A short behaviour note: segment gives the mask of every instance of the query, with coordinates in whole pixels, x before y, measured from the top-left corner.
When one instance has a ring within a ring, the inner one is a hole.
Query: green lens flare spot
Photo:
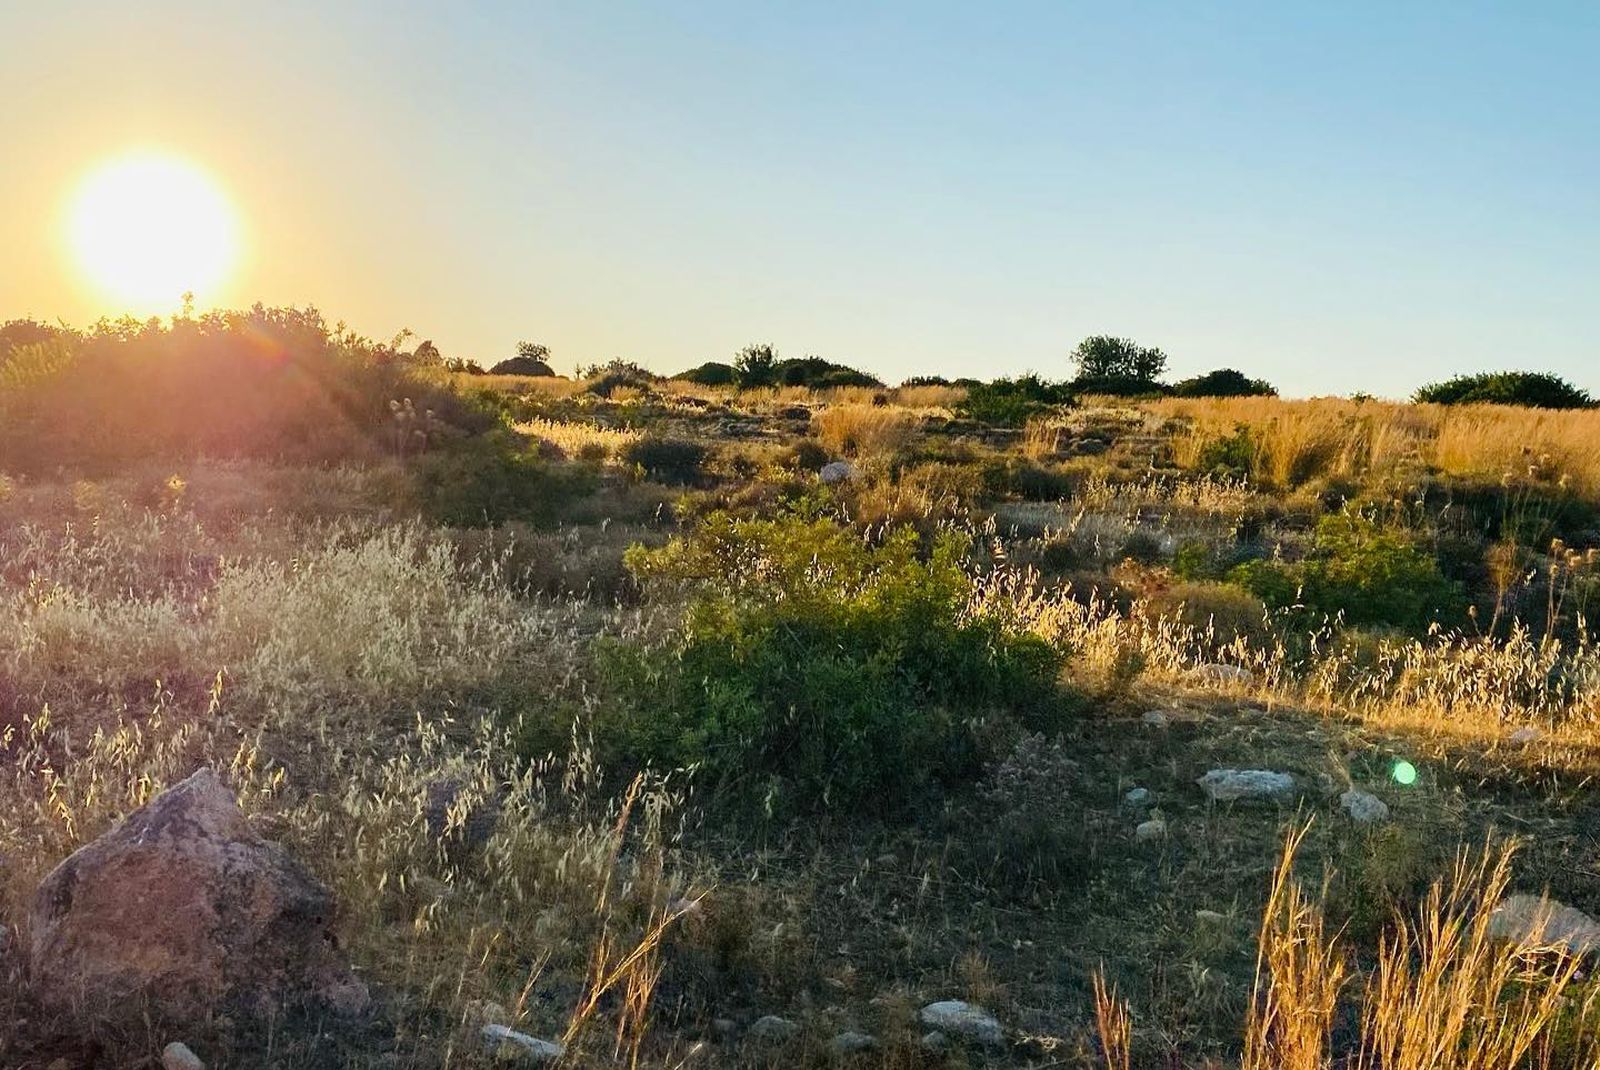
[[[1392,771],[1392,777],[1398,784],[1408,786],[1416,782],[1418,775],[1416,767],[1406,760],[1397,760],[1394,765]]]

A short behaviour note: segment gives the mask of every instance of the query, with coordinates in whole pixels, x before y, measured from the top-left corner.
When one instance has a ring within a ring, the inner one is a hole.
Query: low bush
[[[1170,393],[1178,397],[1226,397],[1277,396],[1277,390],[1264,380],[1250,378],[1235,369],[1220,368],[1196,377],[1180,381],[1172,387]]]
[[[1314,613],[1338,616],[1350,625],[1384,625],[1421,633],[1433,622],[1452,624],[1465,611],[1465,600],[1459,586],[1444,577],[1433,555],[1421,548],[1409,532],[1383,526],[1355,512],[1324,516],[1318,524],[1313,550],[1304,561],[1292,565],[1270,560],[1250,561],[1231,570],[1228,580],[1248,590],[1276,609],[1299,605]]]
[[[538,526],[550,526],[559,520],[565,507],[595,488],[594,473],[579,466],[553,465],[542,460],[517,437],[508,433],[497,433],[459,442],[419,457],[410,469],[412,493],[421,512],[439,523],[459,527],[496,525],[509,521],[522,521]]]
[[[645,435],[623,447],[622,458],[624,462],[635,466],[653,481],[673,485],[690,485],[699,482],[708,451],[704,445],[690,440]]]
[[[830,520],[790,514],[775,520],[740,520],[718,513],[693,533],[658,550],[630,550],[627,565],[650,591],[680,591],[690,599],[680,628],[671,642],[655,646],[615,644],[606,650],[606,677],[616,685],[615,709],[604,729],[613,748],[669,768],[699,764],[718,798],[763,806],[768,812],[870,806],[877,812],[907,804],[931,787],[969,781],[982,767],[987,717],[1015,716],[1034,724],[1048,712],[1062,656],[1044,641],[972,609],[973,582],[965,568],[966,540],[946,532],[924,557],[914,531],[894,531],[875,543]]]
[[[716,361],[709,361],[679,373],[675,379],[707,386],[734,386],[739,380],[739,372],[733,365]]]
[[[1217,644],[1228,644],[1241,637],[1260,639],[1266,634],[1267,607],[1261,599],[1236,586],[1206,582],[1189,582],[1174,585],[1153,593],[1145,599],[1145,611],[1152,617],[1171,619],[1194,628],[1199,634],[1210,634]]]
[[[1068,383],[1046,381],[1032,373],[1013,379],[1003,378],[987,383],[977,383],[970,386],[967,395],[957,406],[957,413],[965,418],[997,426],[1023,427],[1032,416],[1048,409],[1073,405],[1075,400],[1072,386]]]
[[[1558,409],[1592,408],[1597,403],[1590,394],[1554,374],[1515,371],[1463,375],[1424,386],[1415,393],[1414,400],[1421,403],[1458,404],[1487,403]]]

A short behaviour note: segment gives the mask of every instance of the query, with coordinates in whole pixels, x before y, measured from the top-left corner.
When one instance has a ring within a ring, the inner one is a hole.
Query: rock
[[[546,1063],[560,1059],[564,1054],[566,1048],[561,1044],[537,1038],[502,1025],[490,1024],[482,1027],[480,1035],[487,1049],[499,1058],[513,1058],[536,1063]]]
[[[1149,710],[1143,714],[1141,719],[1143,724],[1149,727],[1160,729],[1166,729],[1169,725],[1169,715],[1163,710]]]
[[[161,1054],[161,1065],[164,1070],[205,1070],[205,1063],[184,1043],[175,1041],[166,1045]]]
[[[927,1052],[935,1053],[945,1051],[949,1046],[949,1038],[944,1032],[934,1030],[924,1034],[920,1039],[920,1046]]]
[[[1262,770],[1213,769],[1196,781],[1210,800],[1220,802],[1248,799],[1275,799],[1291,795],[1295,789],[1295,779],[1291,774]]]
[[[1511,743],[1517,745],[1527,745],[1538,741],[1544,735],[1539,728],[1532,726],[1524,726],[1513,731],[1508,738]]]
[[[467,1000],[463,1005],[463,1019],[468,1026],[480,1028],[485,1025],[508,1025],[511,1021],[511,1015],[503,1005],[494,1000]]]
[[[1516,894],[1504,898],[1493,910],[1489,926],[1491,934],[1502,939],[1518,941],[1525,940],[1563,949],[1572,955],[1583,955],[1600,950],[1600,923],[1582,911],[1546,897],[1524,894]]]
[[[1195,913],[1196,920],[1210,924],[1219,925],[1226,924],[1228,920],[1227,916],[1220,912],[1208,909],[1198,909]]]
[[[834,1036],[830,1042],[830,1050],[837,1056],[847,1056],[865,1052],[875,1049],[878,1045],[877,1039],[871,1035],[856,1031],[845,1031]]]
[[[1142,822],[1135,829],[1135,838],[1137,842],[1151,842],[1159,840],[1165,837],[1167,831],[1167,827],[1164,821],[1158,818]]]
[[[31,907],[28,963],[35,994],[50,1011],[88,1020],[107,1020],[149,1010],[156,1017],[187,1021],[234,1009],[254,1018],[325,992],[344,1002],[356,981],[336,949],[332,895],[278,845],[255,834],[233,795],[213,771],[204,768],[154,798],[114,828],[65,859],[40,884]]]
[[[826,485],[836,485],[846,482],[855,478],[855,469],[849,462],[841,461],[834,461],[823,466],[819,472],[819,480]]]
[[[1204,682],[1219,684],[1227,684],[1248,685],[1254,682],[1255,676],[1251,671],[1242,667],[1215,663],[1197,665],[1193,673]]]
[[[776,1015],[766,1015],[756,1020],[749,1028],[748,1035],[752,1039],[768,1043],[779,1043],[793,1038],[800,1031],[798,1024]]]
[[[1131,807],[1141,808],[1150,805],[1153,800],[1153,796],[1149,789],[1142,787],[1136,787],[1129,790],[1124,796],[1124,803]]]
[[[737,1024],[733,1019],[722,1017],[712,1019],[711,1025],[713,1032],[720,1037],[728,1038],[733,1036],[737,1031]]]
[[[934,1030],[987,1046],[996,1046],[1004,1042],[1004,1032],[998,1021],[986,1011],[975,1005],[959,1000],[948,1000],[928,1004],[919,1011],[919,1020],[921,1024]]]
[[[448,851],[458,856],[470,854],[485,846],[498,827],[501,807],[496,799],[473,799],[467,796],[466,786],[459,779],[447,777],[432,781],[426,786],[423,804],[423,816],[430,836],[444,845]]]
[[[1371,793],[1352,788],[1339,795],[1341,807],[1357,822],[1363,824],[1377,823],[1388,820],[1390,810],[1383,801]]]

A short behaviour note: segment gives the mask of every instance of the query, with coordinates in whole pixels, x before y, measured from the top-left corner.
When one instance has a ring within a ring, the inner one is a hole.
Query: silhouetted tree
[[[760,387],[773,385],[775,381],[777,360],[776,351],[771,344],[748,345],[737,354],[734,364],[740,374],[740,385],[746,387]]]

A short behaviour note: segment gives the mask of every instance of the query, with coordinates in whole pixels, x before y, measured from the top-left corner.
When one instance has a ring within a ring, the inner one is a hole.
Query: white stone
[[[1352,788],[1340,794],[1340,804],[1355,822],[1365,824],[1381,822],[1389,818],[1389,807],[1380,799],[1372,793]]]
[[[1135,839],[1139,842],[1151,842],[1161,839],[1166,835],[1167,829],[1165,822],[1159,819],[1152,819],[1140,823],[1135,829]]]
[[[842,1032],[833,1037],[830,1043],[831,1050],[837,1055],[844,1056],[860,1053],[874,1049],[879,1045],[876,1038],[868,1034],[853,1030]]]
[[[533,1062],[544,1063],[560,1059],[565,1051],[564,1045],[533,1037],[500,1024],[490,1024],[482,1027],[480,1034],[491,1052],[501,1056],[516,1056]]]
[[[855,477],[855,468],[847,461],[834,461],[823,466],[819,472],[820,481],[827,485],[834,485],[846,482]]]
[[[749,1036],[754,1039],[767,1042],[781,1042],[790,1039],[798,1032],[800,1027],[794,1022],[776,1015],[766,1015],[756,1020],[749,1029]]]
[[[1279,798],[1292,794],[1295,789],[1295,780],[1292,774],[1263,770],[1213,769],[1196,781],[1210,800],[1220,802],[1253,799]]]
[[[1490,932],[1500,938],[1517,941],[1528,940],[1533,943],[1561,948],[1573,955],[1582,955],[1600,950],[1600,923],[1582,911],[1546,897],[1524,894],[1517,894],[1506,897],[1494,908],[1490,921]]]
[[[205,1070],[205,1063],[184,1043],[175,1041],[168,1044],[162,1051],[161,1064],[164,1070]]]
[[[1142,723],[1152,728],[1163,729],[1169,726],[1169,715],[1163,710],[1149,710],[1142,715]]]
[[[1145,787],[1136,787],[1129,790],[1124,796],[1124,802],[1131,807],[1144,807],[1150,804],[1153,798],[1152,793]]]
[[[959,1000],[948,1000],[931,1003],[922,1008],[919,1014],[920,1024],[948,1035],[953,1035],[987,1046],[997,1046],[1004,1042],[1004,1032],[998,1021],[986,1011],[975,1005]]]

